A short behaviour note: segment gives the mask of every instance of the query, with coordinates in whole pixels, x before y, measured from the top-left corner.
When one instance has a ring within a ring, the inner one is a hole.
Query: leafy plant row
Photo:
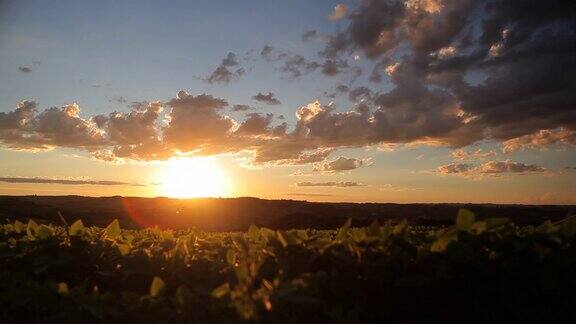
[[[367,228],[352,228],[350,220],[336,231],[302,230],[276,231],[252,225],[246,233],[211,233],[192,230],[174,231],[151,228],[139,230],[122,230],[118,221],[113,221],[107,228],[85,227],[80,219],[69,226],[40,225],[31,220],[27,224],[17,221],[0,226],[0,319],[3,323],[20,322],[106,322],[110,321],[175,322],[362,322],[432,322],[443,321],[496,322],[557,321],[561,319],[576,319],[573,311],[576,304],[576,217],[570,217],[557,224],[546,222],[539,226],[519,227],[502,218],[477,221],[471,212],[461,209],[454,227],[439,228],[375,222]]]

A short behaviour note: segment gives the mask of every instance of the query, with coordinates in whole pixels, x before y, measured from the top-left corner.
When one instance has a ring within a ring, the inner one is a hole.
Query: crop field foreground
[[[461,322],[576,322],[576,216],[569,217],[558,223],[546,222],[538,226],[519,227],[503,217],[476,221],[473,213],[461,209],[454,227],[409,226],[406,222],[380,224],[376,221],[366,228],[354,228],[349,220],[338,230],[296,230],[278,231],[251,226],[247,232],[204,232],[193,230],[172,231],[153,228],[138,230],[122,230],[118,221],[113,221],[107,228],[85,227],[80,221],[60,226],[38,224],[31,220],[27,224],[19,221],[0,225],[0,323],[142,322],[175,323],[181,322],[366,323],[373,322],[412,323]]]

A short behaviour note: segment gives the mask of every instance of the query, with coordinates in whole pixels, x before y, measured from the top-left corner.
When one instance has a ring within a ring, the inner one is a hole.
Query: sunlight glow
[[[178,158],[167,161],[159,175],[160,185],[160,193],[166,196],[176,198],[218,197],[229,195],[230,185],[228,178],[219,166],[215,158],[209,157],[203,157],[201,158]]]

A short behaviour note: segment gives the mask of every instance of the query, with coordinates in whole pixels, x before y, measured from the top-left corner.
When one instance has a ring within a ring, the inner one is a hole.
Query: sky
[[[254,1],[26,1],[0,0],[0,195],[172,196],[177,197],[211,196],[361,202],[449,202],[549,204],[576,204],[576,8],[570,1],[472,0]]]

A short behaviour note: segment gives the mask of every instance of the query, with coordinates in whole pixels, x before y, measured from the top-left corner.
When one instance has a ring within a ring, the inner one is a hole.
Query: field
[[[518,226],[503,218],[476,220],[474,214],[460,209],[454,227],[409,226],[406,222],[373,223],[367,227],[352,227],[349,220],[339,230],[274,230],[252,226],[245,232],[205,232],[197,230],[162,230],[158,228],[123,230],[119,221],[114,221],[105,228],[83,226],[81,221],[59,226],[15,221],[0,226],[0,318],[2,323],[131,322],[280,322],[349,323],[382,322],[403,323],[456,322],[552,322],[576,320],[576,216],[554,223],[548,221],[538,226]]]

